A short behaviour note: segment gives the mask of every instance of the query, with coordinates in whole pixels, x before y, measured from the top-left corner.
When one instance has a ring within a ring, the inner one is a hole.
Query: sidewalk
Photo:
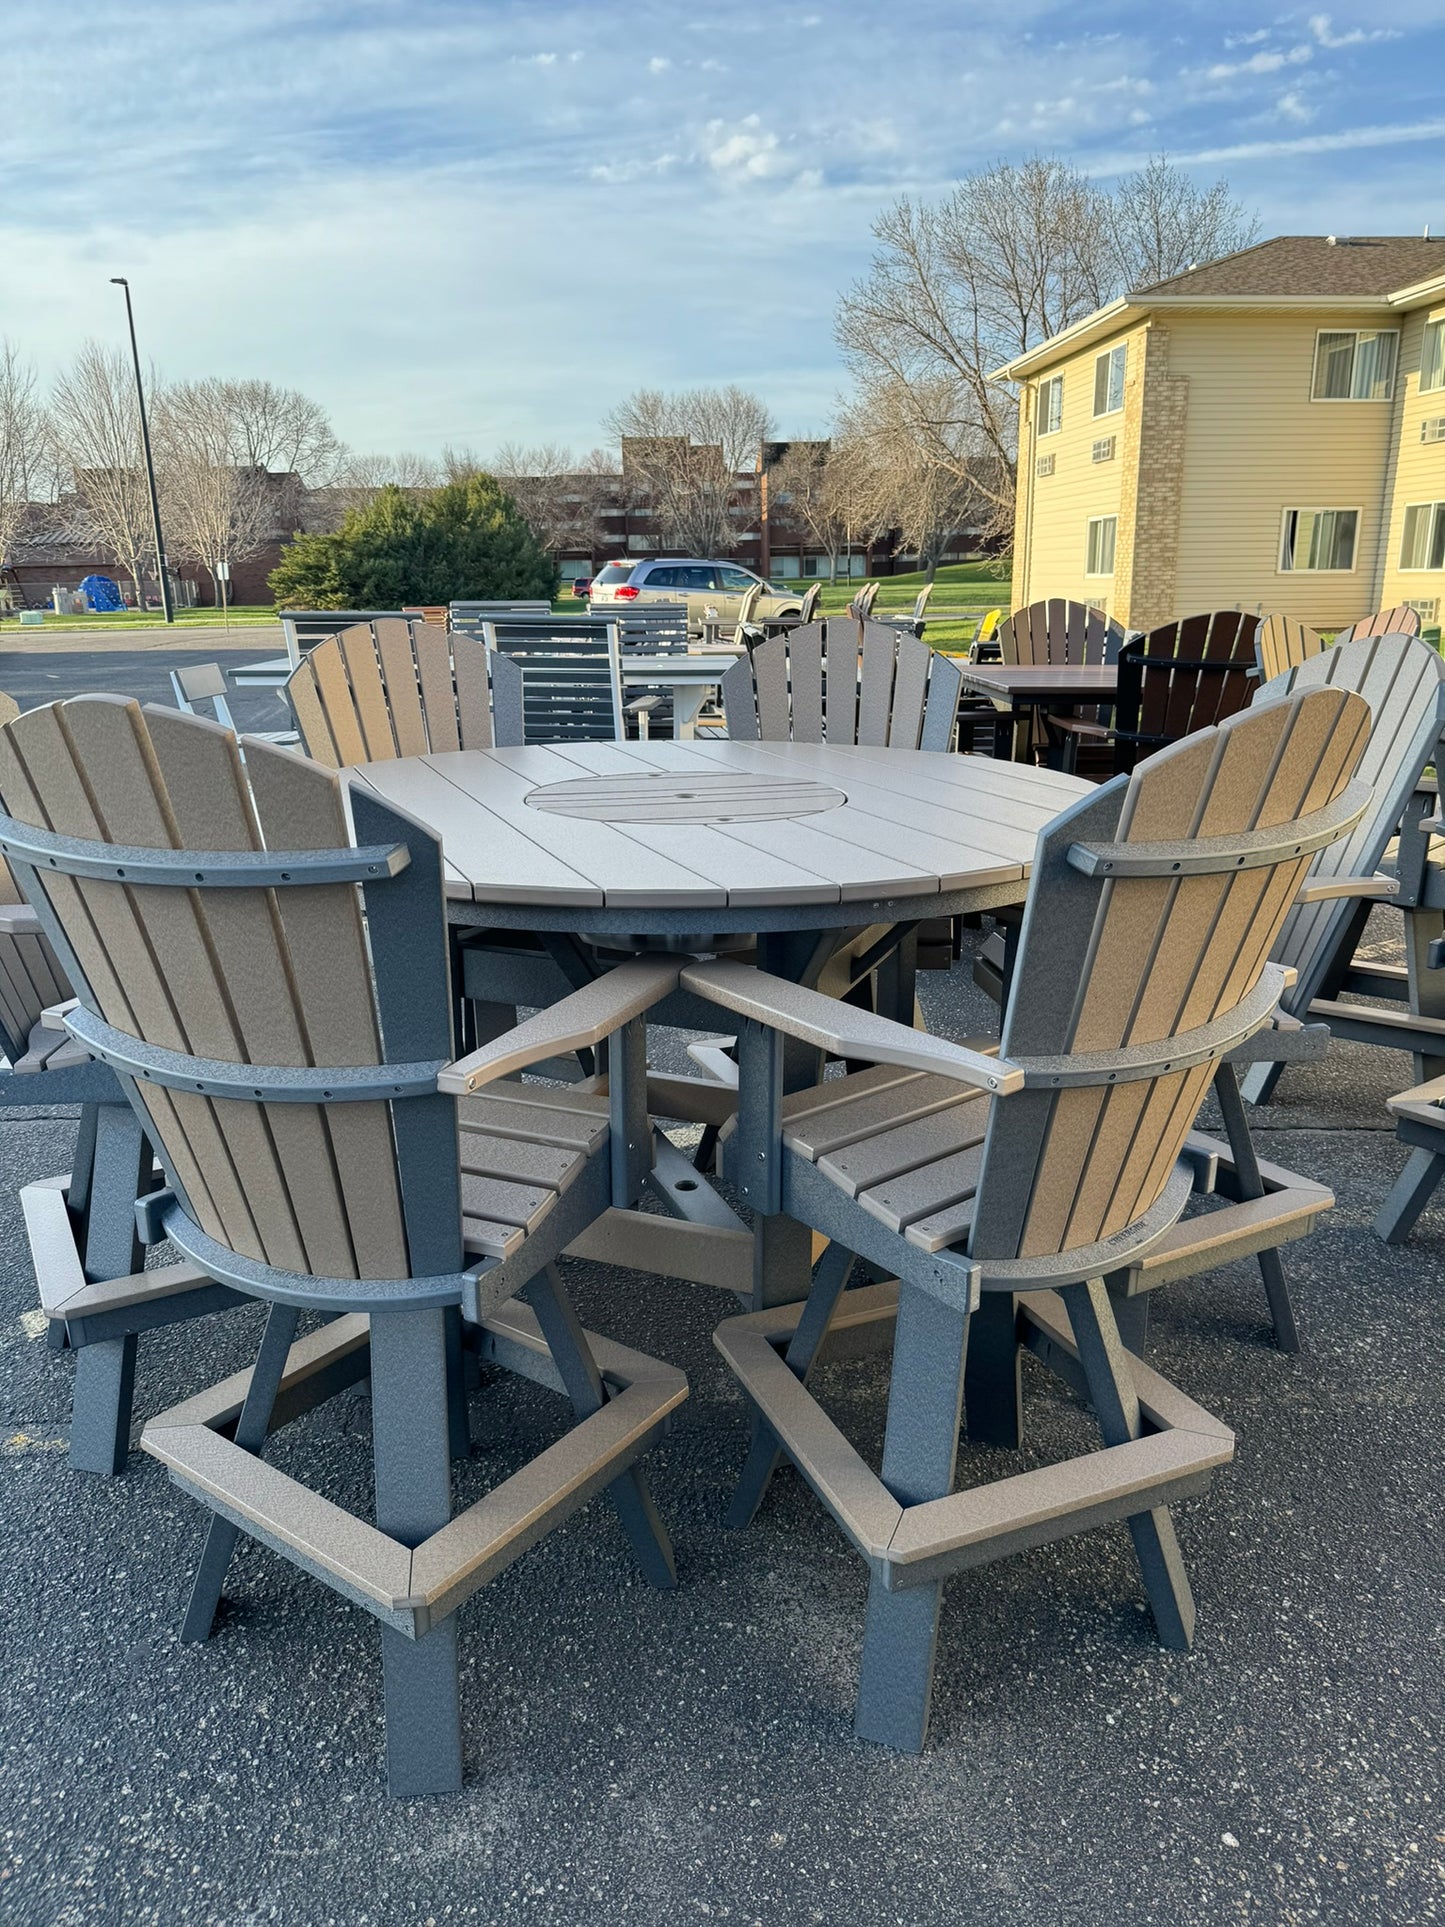
[[[219,650],[271,651],[284,654],[285,640],[280,622],[234,624],[230,629],[207,625],[111,625],[78,623],[73,626],[47,625],[43,628],[27,628],[12,619],[0,623],[0,651],[45,653],[100,649],[112,644],[118,651],[147,650],[199,652],[208,655]]]

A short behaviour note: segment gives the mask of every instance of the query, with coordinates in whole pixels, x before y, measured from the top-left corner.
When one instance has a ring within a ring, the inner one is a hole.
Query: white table
[[[446,753],[365,765],[351,779],[430,825],[442,837],[449,918],[456,924],[531,932],[545,949],[500,959],[497,936],[478,940],[485,971],[513,970],[511,979],[488,975],[468,995],[519,1003],[548,1001],[556,951],[568,948],[573,981],[603,966],[588,937],[604,952],[659,947],[708,952],[748,935],[762,967],[793,981],[812,982],[848,929],[895,925],[1021,900],[1041,825],[1093,786],[1074,776],[996,760],[914,751],[791,743],[674,742],[586,743]],[[704,1179],[668,1146],[651,1179],[675,1217],[611,1211],[573,1252],[738,1291],[758,1307],[805,1296],[813,1253],[807,1230],[785,1217],[759,1217],[750,1232]],[[715,1029],[717,1012],[678,992],[652,1020],[693,1029]],[[817,1054],[801,1050],[784,1065],[787,1089],[812,1084],[821,1072]],[[895,969],[894,1005],[912,1013],[911,969]]]
[[[716,689],[726,671],[745,651],[739,646],[719,645],[710,649],[669,652],[623,651],[621,658],[621,676],[625,690],[668,689],[672,702],[675,733],[679,739],[688,740],[694,736],[697,717],[710,691]],[[284,656],[230,668],[226,673],[236,688],[283,688],[296,665]]]
[[[723,931],[808,930],[953,913],[1022,898],[1038,831],[1056,812],[1094,787],[1076,776],[986,758],[854,746],[696,741],[570,744],[454,752],[365,765],[353,777],[431,825],[442,838],[452,920],[535,929],[629,931],[641,938],[677,940]]]

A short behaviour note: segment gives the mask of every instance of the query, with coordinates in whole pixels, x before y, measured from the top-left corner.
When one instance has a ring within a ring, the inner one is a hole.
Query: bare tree
[[[591,521],[578,468],[571,451],[557,442],[528,447],[510,442],[499,448],[487,467],[513,497],[540,545],[554,556],[590,537]]]
[[[48,482],[46,453],[49,431],[45,412],[37,397],[35,373],[8,339],[0,338],[0,567],[10,562],[17,537],[26,524],[31,504]]]
[[[308,489],[304,502],[304,522],[309,530],[319,531],[337,528],[348,510],[369,506],[381,488],[392,484],[407,490],[432,490],[453,478],[445,463],[411,450],[392,455],[348,453],[331,483]]]
[[[1231,197],[1227,181],[1221,178],[1205,191],[1197,187],[1189,176],[1162,154],[1152,158],[1144,168],[1123,180],[1108,204],[1120,286],[1127,289],[1142,288],[1177,275],[1189,267],[1250,246],[1258,236],[1260,222]]]
[[[839,477],[840,488],[851,488],[858,513],[873,534],[895,530],[903,553],[917,553],[931,581],[939,561],[960,531],[991,520],[991,505],[976,483],[974,470],[983,463],[949,465],[932,458],[916,427],[913,392],[896,383],[881,384],[841,415],[839,438],[845,461]]]
[[[235,466],[298,475],[305,487],[326,487],[338,481],[349,453],[334,431],[323,406],[300,392],[263,379],[224,382],[227,393],[228,447]]]
[[[231,566],[259,552],[273,531],[277,506],[272,479],[267,469],[237,458],[248,447],[246,390],[254,385],[212,380],[179,384],[158,390],[153,404],[155,445],[169,545],[177,557],[199,563],[211,576],[218,606],[225,604]]]
[[[942,469],[987,502],[989,532],[1006,533],[1012,525],[1018,402],[1009,389],[988,379],[996,368],[1092,311],[1179,251],[1196,260],[1252,231],[1223,183],[1202,195],[1163,158],[1121,185],[1114,198],[1061,158],[1037,156],[1018,164],[1000,163],[967,178],[939,205],[900,201],[874,224],[878,246],[870,273],[842,299],[835,326],[840,347],[858,383],[864,418],[873,413],[905,425],[926,462]]]
[[[697,389],[670,394],[655,390],[639,390],[609,413],[604,424],[621,440],[624,475],[633,475],[647,496],[661,542],[705,557],[732,550],[737,522],[735,499],[739,472],[753,472],[759,445],[772,432],[769,411],[758,397],[735,386],[719,389]]]
[[[144,470],[134,374],[128,358],[93,341],[86,344],[56,384],[50,404],[57,465],[65,473],[100,536],[133,583],[138,607],[144,607],[144,575],[157,567],[149,492]]]
[[[863,498],[852,486],[858,471],[850,467],[849,454],[839,448],[840,459],[835,465],[834,446],[830,441],[801,441],[789,443],[768,474],[770,514],[795,526],[829,557],[829,581],[836,580],[838,558],[856,537],[855,519]]]

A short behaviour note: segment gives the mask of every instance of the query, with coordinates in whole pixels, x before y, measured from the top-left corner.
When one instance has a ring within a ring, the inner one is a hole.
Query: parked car
[[[592,586],[591,580],[587,578],[576,578],[572,581],[570,593],[574,598],[585,599],[590,597]]]
[[[689,631],[700,632],[705,620],[716,620],[726,625],[737,621],[745,595],[759,585],[763,591],[752,613],[756,619],[799,614],[803,604],[799,592],[781,590],[741,565],[723,561],[668,557],[641,561],[623,559],[608,563],[591,582],[591,602],[597,605],[668,601],[686,601]]]

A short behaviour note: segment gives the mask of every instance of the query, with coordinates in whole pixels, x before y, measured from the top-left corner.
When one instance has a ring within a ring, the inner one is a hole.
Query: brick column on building
[[[1151,324],[1130,338],[1124,414],[1117,458],[1123,463],[1112,614],[1131,627],[1146,631],[1190,612],[1175,607],[1189,379],[1169,372],[1169,336],[1166,328]]]

